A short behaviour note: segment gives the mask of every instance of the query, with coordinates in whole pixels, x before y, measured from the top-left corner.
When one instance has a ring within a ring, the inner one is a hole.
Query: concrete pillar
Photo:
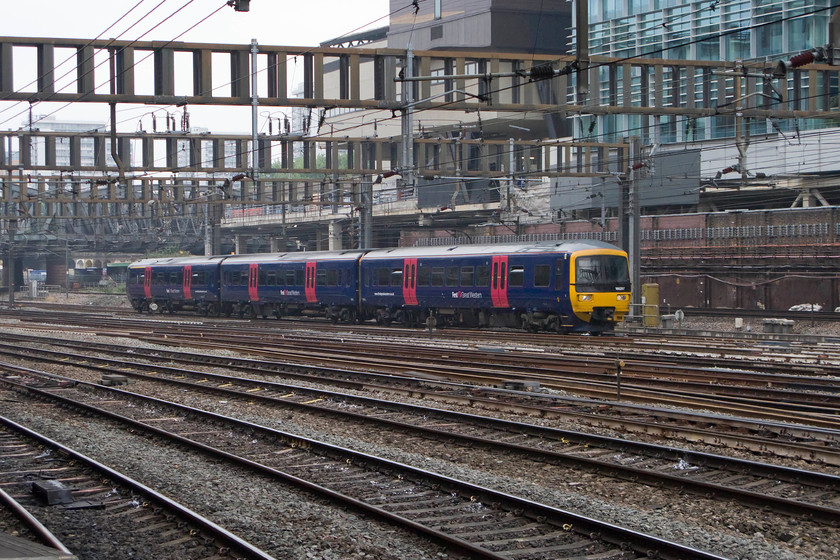
[[[46,271],[47,275],[46,280],[46,284],[52,286],[65,286],[67,279],[67,264],[64,255],[59,256],[55,255],[47,255],[46,260]]]
[[[240,254],[247,254],[247,244],[251,236],[240,234],[235,234],[235,253],[239,255]]]
[[[332,251],[339,251],[343,249],[342,240],[342,229],[340,223],[334,221],[329,223],[328,242],[328,248]]]

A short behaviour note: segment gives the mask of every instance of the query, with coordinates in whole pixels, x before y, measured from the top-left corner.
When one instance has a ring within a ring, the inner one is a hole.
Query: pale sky
[[[29,0],[25,2],[14,1],[14,8],[5,10],[0,22],[0,35],[8,37],[47,37],[157,41],[173,40],[193,42],[248,44],[255,38],[261,45],[316,46],[323,41],[388,24],[389,0],[309,0],[299,1],[277,0],[250,0],[250,12],[236,12],[222,0]],[[211,128],[215,132],[250,132],[250,110],[219,110],[196,106],[190,108],[191,125]],[[108,106],[81,102],[65,108],[60,103],[40,103],[33,108],[33,114],[47,114],[59,109],[53,117],[60,120],[108,121]],[[0,102],[0,130],[17,129],[27,117],[28,105]],[[35,69],[22,64],[25,56],[15,55],[15,89],[35,77]],[[120,112],[128,121],[131,117],[130,107]],[[71,67],[66,65],[56,70],[57,77]],[[135,125],[128,123],[117,128],[133,130]],[[12,0],[2,0],[1,5],[12,8]],[[56,65],[66,57],[56,54]],[[198,23],[213,12],[209,19]]]

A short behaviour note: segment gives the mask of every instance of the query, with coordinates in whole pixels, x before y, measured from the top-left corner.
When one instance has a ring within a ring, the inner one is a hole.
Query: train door
[[[249,299],[252,301],[259,301],[258,288],[258,263],[249,263],[248,284],[248,289]]]
[[[152,267],[145,267],[144,272],[144,293],[146,298],[151,298],[152,296],[151,292],[152,284]]]
[[[316,262],[307,262],[305,270],[305,295],[307,303],[313,303],[317,302],[316,293]]]
[[[191,265],[185,265],[183,272],[183,281],[182,285],[183,291],[183,296],[185,300],[192,300],[191,287],[191,282],[192,278],[191,269]]]
[[[403,281],[403,291],[404,301],[406,305],[418,305],[416,290],[417,258],[404,260]]]
[[[507,291],[508,255],[499,255],[492,258],[491,281],[491,298],[494,307],[509,307],[508,302]]]

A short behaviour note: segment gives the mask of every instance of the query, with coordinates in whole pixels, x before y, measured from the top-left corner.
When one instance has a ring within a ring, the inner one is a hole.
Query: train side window
[[[286,270],[286,284],[290,286],[294,286],[298,284],[295,283],[295,271],[290,269],[291,270]]]
[[[265,271],[261,270],[260,273],[261,276],[265,276],[264,282],[260,282],[268,286],[275,286],[277,282],[276,281],[276,271]]]
[[[456,266],[448,266],[445,270],[445,285],[448,287],[457,287],[459,284],[459,268]]]
[[[375,285],[382,286],[390,286],[390,269],[383,267],[376,269]]]
[[[464,287],[472,287],[474,283],[474,267],[470,266],[465,266],[460,268],[460,285]]]
[[[286,280],[285,276],[286,274],[284,270],[283,269],[279,269],[276,273],[276,285],[279,286],[285,286]]]
[[[510,266],[509,273],[508,286],[517,287],[522,287],[524,284],[524,266]]]
[[[534,269],[534,287],[548,287],[550,284],[550,265],[536,265]]]
[[[499,275],[499,265],[498,261],[493,263],[492,284],[492,289],[494,290],[498,289]]]
[[[401,286],[403,278],[403,270],[400,268],[395,268],[391,270],[390,279],[390,286]]]
[[[321,268],[316,270],[316,282],[318,286],[327,286],[327,271]]]
[[[258,269],[258,282],[257,280],[258,285],[265,286],[263,285],[268,285],[267,275],[267,271],[263,268]]]
[[[328,286],[339,286],[339,270],[333,269],[327,269],[327,274],[326,281]]]
[[[555,266],[555,288],[559,289],[563,285],[564,271],[564,261],[561,259],[557,259]]]
[[[485,287],[489,286],[490,280],[490,267],[486,265],[476,267],[476,272],[475,283],[476,287]]]
[[[294,285],[299,286],[304,286],[304,278],[305,270],[302,268],[295,270],[295,280]]]
[[[444,285],[444,267],[433,267],[431,275],[431,286],[439,287]]]
[[[417,286],[421,286],[425,287],[430,285],[431,271],[430,267],[421,264],[418,268]]]

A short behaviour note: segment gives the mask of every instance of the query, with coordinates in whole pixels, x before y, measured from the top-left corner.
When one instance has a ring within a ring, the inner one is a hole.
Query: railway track
[[[588,555],[606,558],[646,557],[653,551],[661,558],[720,558],[715,555],[600,522],[531,501],[440,475],[299,436],[170,402],[82,382],[69,383],[54,376],[17,368],[21,381],[3,380],[24,394],[61,403],[89,413],[102,414],[140,430],[196,448],[226,461],[233,461],[289,483],[297,484],[343,504],[409,527],[475,558],[558,558]],[[64,387],[49,387],[63,382]]]
[[[162,365],[177,362],[176,371],[193,367],[221,366],[258,379],[272,373],[300,382],[316,381],[341,388],[418,396],[437,402],[457,402],[480,409],[513,410],[532,416],[573,419],[578,422],[601,428],[605,427],[691,441],[698,441],[813,461],[833,465],[840,465],[840,436],[833,421],[823,428],[766,421],[750,421],[706,413],[694,413],[608,402],[594,403],[590,400],[519,391],[502,391],[487,387],[464,385],[446,382],[443,378],[415,378],[362,372],[345,368],[306,365],[306,360],[291,364],[287,357],[283,361],[246,359],[222,355],[134,347],[126,348],[118,345],[9,334],[6,342],[0,344],[0,353],[11,357],[64,364],[71,360],[81,364],[97,364],[106,369],[115,360],[140,372],[166,371]],[[90,353],[95,351],[108,357],[97,358]],[[122,367],[109,372],[118,374],[124,371]],[[65,350],[45,350],[44,345]]]
[[[119,373],[155,383],[168,383],[194,392],[211,393],[227,400],[237,399],[332,416],[343,422],[362,422],[360,429],[392,430],[422,433],[422,437],[443,442],[456,442],[462,446],[484,446],[495,455],[511,454],[528,460],[581,469],[658,486],[668,486],[702,495],[710,494],[770,509],[782,513],[813,517],[829,524],[840,524],[840,478],[800,469],[794,469],[673,448],[484,417],[284,384],[187,370],[182,366],[149,368],[141,366],[132,372],[133,363],[123,362],[118,370],[107,366],[94,368],[106,377]],[[64,364],[77,363],[90,368],[89,358],[67,356]],[[155,394],[155,388],[146,391]]]
[[[77,551],[80,557],[132,558],[138,545],[142,545],[147,557],[219,560],[226,558],[269,560],[274,558],[185,507],[126,476],[86,456],[0,415],[0,484],[18,506],[18,515],[28,515],[27,526],[37,528],[23,531],[70,557],[70,548]],[[98,528],[96,535],[79,535],[79,529],[86,526]],[[59,533],[68,535],[67,546],[52,535]]]

